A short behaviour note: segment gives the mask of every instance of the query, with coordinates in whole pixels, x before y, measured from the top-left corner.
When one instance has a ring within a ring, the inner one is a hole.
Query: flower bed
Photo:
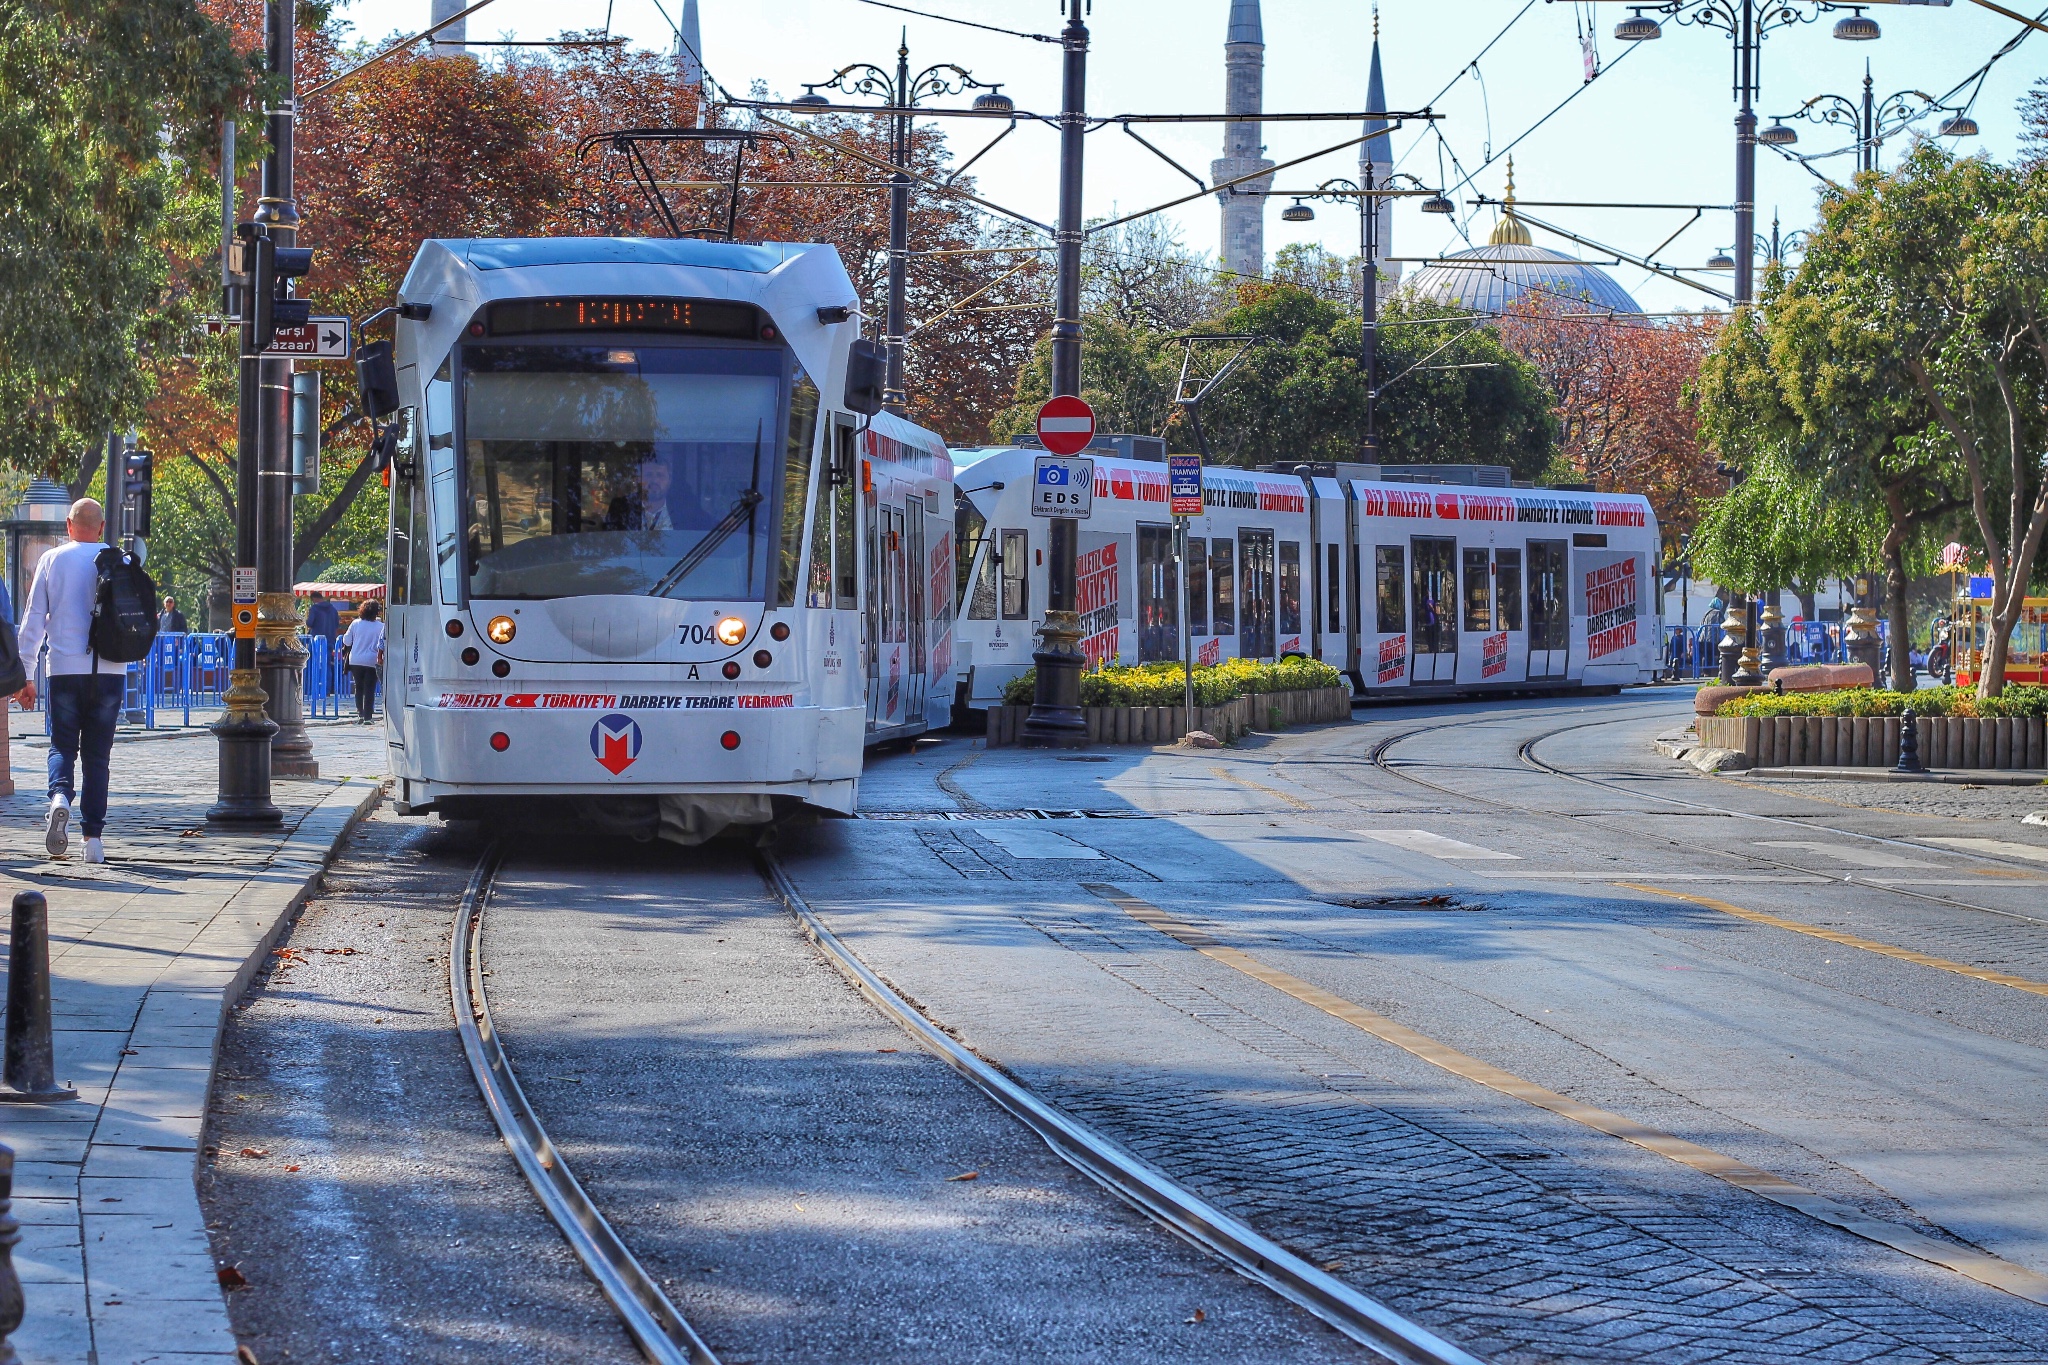
[[[1863,687],[1827,691],[1775,693],[1758,691],[1719,704],[1714,714],[1725,717],[1835,716],[1900,716],[1909,705],[1920,717],[2041,719],[2048,716],[2048,687],[2031,684],[2012,684],[1998,698],[1980,699],[1973,689],[1949,686],[1928,688],[1909,693]]]
[[[1198,666],[1194,672],[1195,704],[1199,707],[1217,706],[1249,693],[1300,691],[1345,686],[1344,676],[1335,668],[1320,662],[1297,657],[1270,663],[1232,659],[1213,666]],[[1081,674],[1080,701],[1083,707],[1182,707],[1185,703],[1185,670],[1179,662],[1110,667]],[[1010,705],[1029,705],[1034,697],[1035,668],[1010,681],[1004,688],[1004,701]]]
[[[1195,670],[1196,705],[1191,718],[1185,707],[1185,673],[1178,663],[1109,668],[1081,675],[1081,705],[1090,743],[1172,743],[1191,730],[1202,730],[1228,743],[1253,729],[1277,729],[1289,724],[1322,723],[1350,719],[1352,691],[1340,672],[1325,664],[1297,658],[1269,664],[1237,660]],[[1030,671],[1006,685],[1004,705],[988,711],[988,742],[991,747],[1015,744],[1029,710],[1035,677]]]

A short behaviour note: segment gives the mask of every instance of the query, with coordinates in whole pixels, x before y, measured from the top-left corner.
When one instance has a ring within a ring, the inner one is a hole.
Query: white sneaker
[[[104,864],[106,860],[102,838],[95,836],[85,838],[84,845],[85,862],[89,864]]]
[[[52,798],[46,825],[46,848],[51,857],[63,857],[68,849],[68,829],[71,813],[69,805],[60,794]]]

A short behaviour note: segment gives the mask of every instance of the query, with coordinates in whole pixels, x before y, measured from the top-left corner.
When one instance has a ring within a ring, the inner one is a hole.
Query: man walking
[[[78,798],[73,775],[83,754],[83,793],[79,811],[87,863],[105,862],[102,838],[108,801],[110,755],[125,689],[126,664],[98,658],[89,640],[99,585],[96,561],[103,550],[104,512],[100,502],[84,497],[71,505],[65,526],[71,541],[47,552],[37,566],[20,626],[20,652],[25,667],[33,678],[41,651],[48,646],[49,809],[46,821],[46,848],[53,858],[67,853],[74,800]],[[17,696],[25,709],[35,704],[36,692],[32,681]]]
[[[306,635],[324,640],[327,678],[327,695],[333,695],[338,691],[341,669],[336,652],[335,641],[341,629],[338,608],[323,593],[315,591],[312,596],[305,620]]]
[[[158,634],[187,634],[189,629],[187,618],[178,610],[175,597],[167,595],[163,600],[163,608],[158,618],[157,628]]]

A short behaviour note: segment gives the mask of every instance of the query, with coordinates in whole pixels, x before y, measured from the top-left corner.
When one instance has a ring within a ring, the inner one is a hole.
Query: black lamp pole
[[[1063,104],[1060,119],[1060,195],[1056,242],[1056,296],[1051,338],[1051,375],[1053,396],[1078,396],[1081,389],[1081,261],[1086,62],[1089,34],[1081,18],[1086,0],[1067,0],[1070,18],[1061,35],[1064,57]],[[1079,679],[1084,665],[1076,600],[1078,524],[1072,517],[1057,517],[1049,520],[1047,604],[1034,661],[1036,672],[1032,708],[1021,728],[1020,741],[1037,747],[1075,747],[1086,743],[1086,724],[1080,708]]]

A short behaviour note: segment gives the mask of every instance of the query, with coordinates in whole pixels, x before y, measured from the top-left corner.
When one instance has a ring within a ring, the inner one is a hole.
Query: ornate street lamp
[[[901,414],[906,406],[905,371],[907,344],[906,309],[909,199],[912,181],[907,172],[911,153],[912,109],[922,102],[979,90],[972,108],[987,113],[1013,113],[1015,103],[1000,91],[1000,83],[983,83],[957,64],[939,63],[913,76],[910,71],[906,28],[901,36],[894,74],[872,64],[858,63],[841,68],[825,81],[805,84],[805,93],[790,102],[807,109],[830,108],[832,101],[820,90],[837,90],[853,96],[878,98],[894,111],[890,160],[896,171],[892,177],[887,294],[883,341],[886,353],[884,401],[891,411]]]
[[[1761,42],[1771,31],[1794,24],[1815,22],[1821,14],[1837,7],[1822,0],[1668,0],[1655,4],[1631,5],[1632,16],[1616,25],[1615,38],[1624,41],[1647,41],[1662,37],[1662,26],[1648,14],[1668,16],[1681,25],[1718,29],[1729,35],[1734,49],[1734,86],[1737,99],[1736,150],[1735,236],[1738,245],[1755,241],[1755,148],[1758,138],[1754,101],[1759,93]],[[1742,307],[1754,302],[1754,257],[1748,250],[1734,260],[1734,303]],[[1835,37],[1847,40],[1867,40],[1879,37],[1879,26],[1859,13],[1836,24]]]
[[[1858,172],[1869,172],[1877,169],[1881,146],[1888,137],[1940,108],[1952,115],[1940,125],[1941,136],[1974,136],[1979,131],[1976,122],[1960,111],[1947,111],[1925,92],[1914,90],[1897,91],[1880,101],[1874,97],[1872,78],[1867,67],[1860,100],[1829,94],[1814,96],[1788,117],[1847,127],[1854,133]],[[1769,136],[1783,124],[1777,121],[1758,138],[1774,146],[1787,146],[1796,141],[1796,133],[1787,127],[1782,142]]]

